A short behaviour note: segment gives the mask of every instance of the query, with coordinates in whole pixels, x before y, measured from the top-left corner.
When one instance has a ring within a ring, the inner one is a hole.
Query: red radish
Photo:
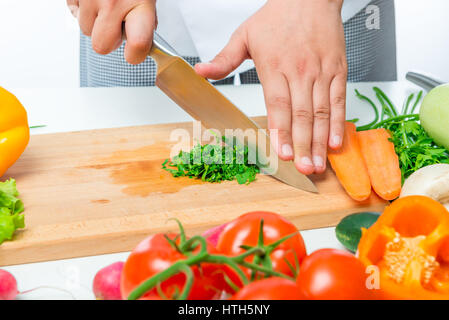
[[[93,284],[93,289],[95,296],[98,300],[122,300],[120,289],[120,280],[124,264],[124,262],[116,262],[98,271],[94,279]]]
[[[224,229],[227,225],[228,223],[221,225],[210,229],[204,232],[202,235],[206,240],[214,246],[216,246],[218,242],[219,237]]]
[[[14,300],[18,294],[17,284],[16,280],[12,274],[4,270],[0,270],[0,300]]]

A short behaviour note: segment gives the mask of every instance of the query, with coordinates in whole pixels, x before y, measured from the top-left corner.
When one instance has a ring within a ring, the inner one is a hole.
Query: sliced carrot
[[[361,201],[365,200],[371,195],[371,185],[368,173],[359,144],[355,125],[350,122],[345,122],[345,132],[342,147],[338,150],[329,150],[328,155],[328,159],[338,179],[346,191],[354,200]]]
[[[395,151],[394,144],[389,139],[391,136],[385,129],[382,128],[378,129],[363,131],[357,133],[363,157],[368,170],[372,186],[375,192],[382,198],[386,200],[392,200],[398,197],[401,191],[401,174],[398,157]]]

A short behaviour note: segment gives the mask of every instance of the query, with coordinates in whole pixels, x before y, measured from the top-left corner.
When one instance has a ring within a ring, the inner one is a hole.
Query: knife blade
[[[240,136],[240,143],[245,143],[252,152],[257,155],[257,163],[264,172],[289,185],[310,192],[318,192],[313,182],[306,176],[297,171],[292,161],[283,161],[278,158],[270,142],[269,136],[255,123],[205,79],[197,74],[190,64],[180,57],[172,47],[155,32],[152,49],[149,55],[157,63],[157,70],[156,85],[170,98],[196,120],[209,129],[213,128],[222,134],[227,130],[253,130],[258,136],[258,142],[250,141],[250,138],[243,142]]]
[[[416,72],[407,72],[406,77],[407,80],[421,87],[427,91],[429,91],[434,88],[444,83],[443,81],[435,79],[429,76]]]

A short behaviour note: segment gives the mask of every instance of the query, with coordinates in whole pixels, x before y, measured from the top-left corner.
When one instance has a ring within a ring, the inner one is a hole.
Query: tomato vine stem
[[[203,263],[221,264],[227,266],[236,272],[243,284],[246,285],[250,282],[248,278],[241,268],[242,267],[252,270],[252,275],[259,271],[267,276],[274,276],[288,279],[292,278],[280,272],[273,271],[271,266],[271,260],[265,260],[270,262],[270,267],[267,263],[257,264],[257,262],[263,262],[276,247],[296,234],[296,232],[281,239],[269,245],[265,245],[263,239],[263,221],[262,219],[260,230],[258,245],[254,247],[245,247],[246,251],[239,255],[233,257],[217,254],[212,254],[208,252],[206,239],[198,235],[186,240],[184,229],[179,221],[177,221],[181,231],[180,245],[175,248],[188,257],[184,260],[179,260],[166,269],[156,274],[144,281],[136,288],[131,292],[127,298],[129,300],[137,300],[164,281],[177,274],[184,273],[186,277],[186,282],[182,291],[178,298],[183,300],[187,299],[192,287],[194,280],[194,274],[191,267]],[[192,251],[196,249],[196,244],[201,245],[198,254],[192,254]],[[253,255],[255,259],[252,263],[244,260]],[[167,237],[167,241],[172,241]]]

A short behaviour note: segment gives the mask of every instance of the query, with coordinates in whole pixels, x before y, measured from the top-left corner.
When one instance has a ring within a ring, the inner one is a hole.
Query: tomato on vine
[[[174,234],[156,234],[146,238],[134,249],[124,265],[121,281],[121,289],[122,297],[126,299],[134,289],[138,287],[143,281],[165,270],[176,262],[187,259],[187,256],[180,252],[174,244],[180,245],[180,237]],[[192,267],[193,279],[193,283],[190,292],[187,297],[189,299],[211,299],[216,295],[222,291],[225,286],[223,274],[223,267],[219,265],[208,263],[204,263]],[[156,297],[164,299],[174,299],[179,297],[185,286],[187,277],[184,273],[179,273],[172,276],[168,279],[160,283],[153,289],[144,294],[144,298],[152,297]],[[208,246],[208,252],[214,252],[215,250],[212,246]],[[200,250],[198,248],[192,252],[196,253]]]
[[[238,291],[240,287],[247,285],[253,280],[266,277],[275,277],[293,280],[288,274],[295,275],[299,265],[305,254],[305,250],[303,240],[294,226],[286,220],[273,213],[255,213],[242,216],[244,226],[250,227],[245,234],[236,233],[242,241],[233,243],[242,251],[232,251],[230,255],[223,251],[219,252],[215,247],[202,236],[187,238],[181,223],[177,220],[180,230],[180,234],[156,234],[145,239],[134,249],[125,263],[121,279],[121,293],[123,298],[132,300],[139,299],[211,299],[219,295],[224,291],[231,293]],[[235,228],[231,222],[230,228],[226,227],[224,234],[220,239],[222,244],[231,244],[226,239],[234,236]],[[264,218],[268,222],[264,228]]]
[[[297,285],[294,281],[283,278],[272,277],[253,282],[243,287],[240,291],[230,298],[230,300],[303,300],[304,298],[299,289]]]
[[[229,256],[237,256],[256,246],[261,248],[261,254],[246,257],[246,261],[261,265],[288,276],[296,277],[298,270],[300,264],[306,255],[305,245],[302,237],[295,226],[290,222],[278,214],[270,212],[251,212],[243,215],[228,224],[221,234],[218,240],[217,249],[219,252]],[[244,268],[247,275],[251,275],[252,279],[256,279],[254,271]]]
[[[369,290],[366,285],[366,280],[368,276],[365,271],[365,267],[356,257],[349,253],[341,250],[331,249],[322,249],[314,252],[305,258],[301,265],[301,269],[296,281],[301,292],[307,299],[320,300],[364,300],[373,298],[374,290]]]

